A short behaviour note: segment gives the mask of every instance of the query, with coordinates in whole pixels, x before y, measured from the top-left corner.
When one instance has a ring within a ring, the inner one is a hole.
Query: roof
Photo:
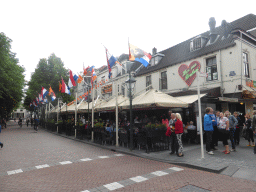
[[[190,51],[190,41],[196,37],[193,37],[181,43],[160,52],[158,52],[165,55],[157,65],[140,68],[142,69],[135,76],[139,76],[168,67],[173,65],[205,55],[213,52],[233,46],[235,46],[233,35],[229,35],[228,37],[223,39],[222,37],[223,37],[225,31],[224,27],[220,26],[216,28],[216,32],[219,36],[219,38],[214,43],[207,45],[200,49],[194,51]],[[230,29],[228,30],[231,31],[235,29],[239,29],[245,31],[256,27],[256,17],[254,14],[250,14],[243,17],[228,24]],[[210,35],[210,31],[208,31],[201,34],[200,35],[209,39]]]

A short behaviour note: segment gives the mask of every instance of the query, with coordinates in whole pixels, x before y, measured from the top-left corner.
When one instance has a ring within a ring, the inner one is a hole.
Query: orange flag
[[[79,83],[81,83],[83,79],[81,75],[79,75],[79,77],[77,81]]]
[[[62,88],[62,86],[60,82],[59,83],[59,92],[61,92]]]

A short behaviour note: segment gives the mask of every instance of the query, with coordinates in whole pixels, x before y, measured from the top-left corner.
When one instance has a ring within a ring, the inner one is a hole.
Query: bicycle
[[[18,124],[21,128],[22,126],[22,122],[19,121]]]

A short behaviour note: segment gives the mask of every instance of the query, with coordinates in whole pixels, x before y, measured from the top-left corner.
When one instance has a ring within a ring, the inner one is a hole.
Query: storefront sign
[[[256,88],[256,81],[251,80],[247,79],[246,82],[246,86],[254,88]]]
[[[104,86],[101,88],[101,90],[102,94],[111,93],[112,91],[112,84]]]
[[[238,102],[238,98],[233,98],[223,97],[219,97],[219,101],[233,102]]]
[[[194,61],[188,66],[185,64],[180,65],[179,70],[178,68],[178,72],[181,78],[185,81],[188,86],[190,86],[193,82],[196,77],[196,72],[199,71],[200,71],[200,67],[201,67],[199,62],[198,61]]]

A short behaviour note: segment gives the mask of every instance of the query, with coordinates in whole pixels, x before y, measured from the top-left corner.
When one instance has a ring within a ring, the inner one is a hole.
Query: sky
[[[20,65],[25,67],[25,79],[29,81],[32,73],[35,69],[40,59],[47,58],[53,53],[63,61],[65,67],[71,70],[75,73],[82,71],[84,63],[85,67],[94,65],[97,68],[107,64],[104,46],[108,48],[109,52],[115,56],[119,56],[123,53],[128,54],[128,38],[130,43],[142,49],[147,52],[152,53],[152,49],[156,47],[158,52],[164,50],[209,30],[208,22],[210,17],[215,17],[216,23],[216,27],[220,26],[222,19],[231,22],[244,16],[251,13],[256,14],[256,0],[233,1],[227,0],[223,1],[217,0],[213,1],[185,0],[176,1],[172,0],[128,0],[71,0],[46,0],[42,1],[34,0],[0,0],[1,11],[0,12],[0,32],[2,32],[12,40],[12,52],[16,53]]]

